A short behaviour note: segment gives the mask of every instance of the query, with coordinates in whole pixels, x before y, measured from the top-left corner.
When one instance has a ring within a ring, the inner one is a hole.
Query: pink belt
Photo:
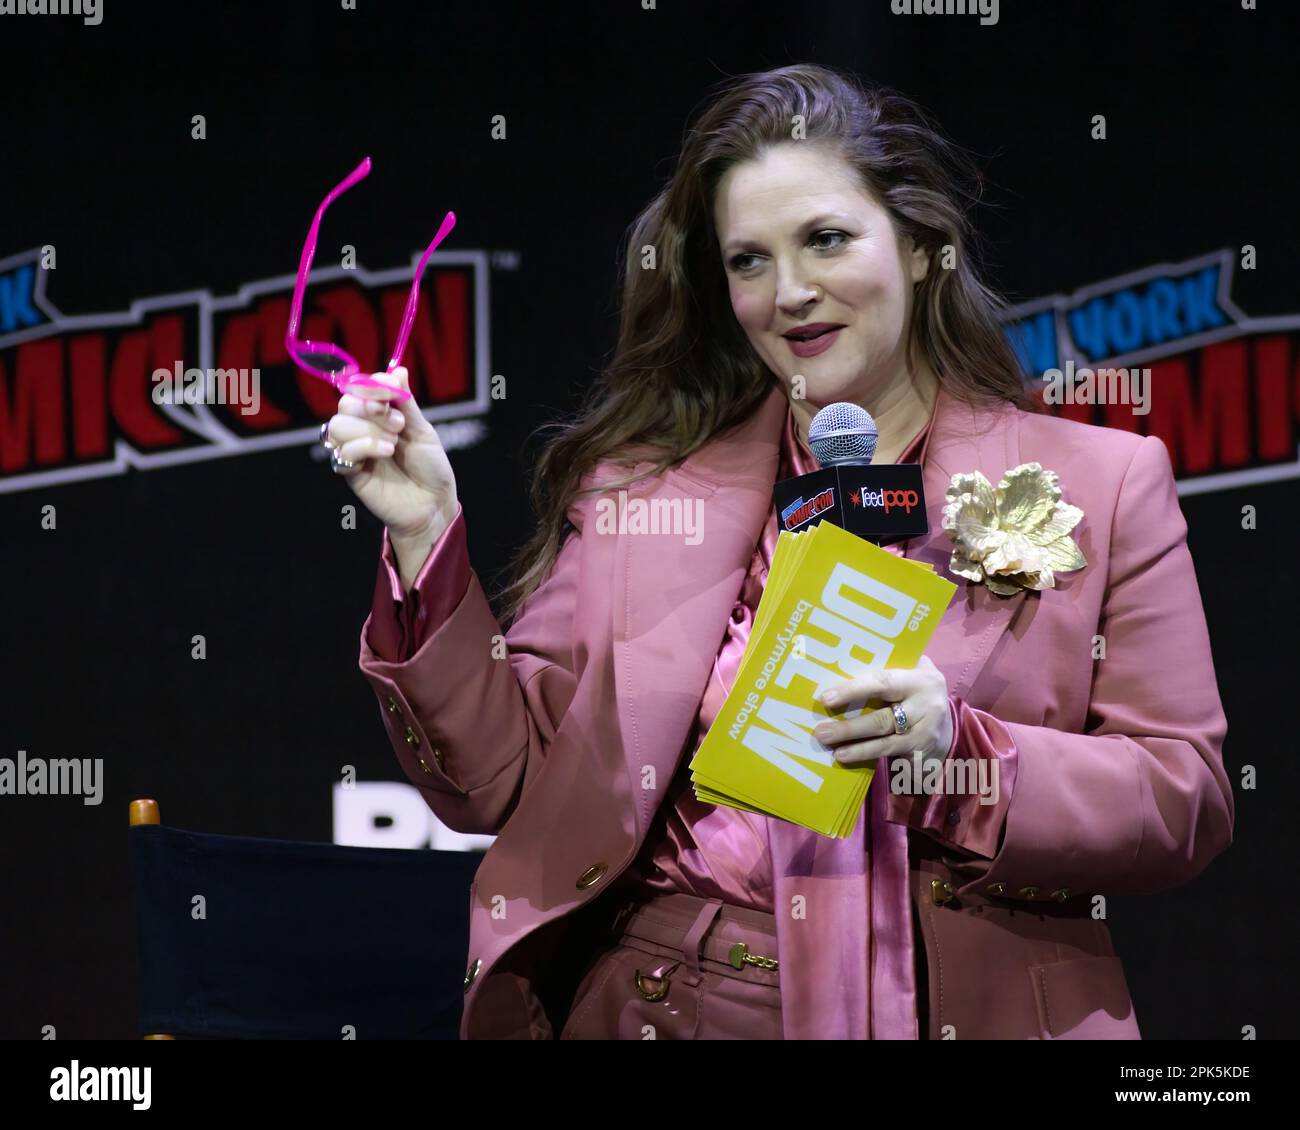
[[[614,930],[622,945],[668,960],[669,970],[661,968],[653,975],[647,974],[642,996],[666,975],[692,985],[698,985],[705,971],[774,987],[779,984],[775,918],[769,913],[677,892],[656,895],[649,901],[630,901],[622,906],[615,919]]]

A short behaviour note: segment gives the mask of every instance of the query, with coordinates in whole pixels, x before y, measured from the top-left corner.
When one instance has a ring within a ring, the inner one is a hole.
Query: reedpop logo
[[[30,15],[81,16],[85,25],[98,26],[103,20],[102,0],[0,0],[0,15]]]
[[[893,509],[902,508],[908,513],[920,504],[919,493],[913,490],[881,490],[871,491],[863,489],[850,493],[850,499],[854,506],[860,505],[868,509],[882,509],[887,514]]]

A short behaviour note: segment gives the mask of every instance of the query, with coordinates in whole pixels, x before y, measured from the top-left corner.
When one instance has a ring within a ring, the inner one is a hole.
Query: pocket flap
[[[1039,1011],[1040,1027],[1045,1039],[1141,1039],[1120,958],[1111,955],[1090,957],[1028,966]]]

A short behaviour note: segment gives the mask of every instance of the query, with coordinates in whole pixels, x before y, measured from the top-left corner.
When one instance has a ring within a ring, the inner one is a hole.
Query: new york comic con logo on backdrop
[[[1182,495],[1300,476],[1296,429],[1300,315],[1254,318],[1245,315],[1230,298],[1236,253],[1224,250],[1180,263],[1153,266],[1061,295],[1035,300],[1011,309],[1004,323],[1025,369],[1030,390],[1046,397],[1051,412],[1081,421],[1158,436],[1168,448]],[[1143,398],[1120,395],[1126,386]]]
[[[333,414],[339,395],[325,382],[300,374],[287,358],[283,343],[295,275],[252,281],[224,298],[203,289],[137,300],[124,310],[71,316],[61,313],[46,292],[59,272],[43,270],[39,249],[0,260],[0,493],[121,474],[129,468],[152,469],[315,442],[321,422]],[[486,252],[440,252],[427,268],[405,360],[415,395],[448,450],[483,439],[489,399],[489,333]],[[408,266],[379,271],[333,268],[313,271],[302,328],[304,338],[338,342],[361,362],[382,370],[401,319],[418,253]],[[157,370],[259,371],[256,411],[236,403],[191,403],[183,397],[158,397]]]
[[[136,301],[125,311],[65,317],[48,298],[38,250],[0,261],[0,493],[311,442],[337,399],[330,387],[293,370],[282,348],[293,275],[251,282],[225,298],[199,290]],[[1296,436],[1298,315],[1250,319],[1229,297],[1236,253],[1225,250],[1181,263],[1153,266],[1065,294],[1035,300],[1011,309],[1005,322],[1033,390],[1045,392],[1044,373],[1064,373],[1066,396],[1049,410],[1069,418],[1159,436],[1169,449],[1182,494],[1300,476]],[[417,397],[450,450],[482,439],[488,398],[487,260],[483,252],[441,253],[430,267],[406,360]],[[377,272],[331,268],[313,272],[303,336],[337,341],[361,360],[382,368],[381,353],[395,337],[416,256],[410,266]],[[155,403],[153,373],[179,366],[210,370],[261,370],[260,405],[252,415],[233,405]],[[1145,388],[1140,409],[1117,392],[1116,373],[1132,374],[1132,389]]]

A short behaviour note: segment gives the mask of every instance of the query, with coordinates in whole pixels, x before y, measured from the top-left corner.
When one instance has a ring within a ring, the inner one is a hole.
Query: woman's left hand
[[[867,712],[851,719],[823,722],[814,729],[814,735],[823,745],[833,746],[836,759],[845,766],[871,764],[883,757],[921,753],[926,761],[945,759],[953,742],[953,731],[946,676],[924,655],[914,669],[877,669],[827,690],[824,705],[835,711],[857,708],[874,699],[888,704],[883,708]],[[906,714],[907,728],[903,734],[895,733],[895,717],[891,704],[898,704]]]

